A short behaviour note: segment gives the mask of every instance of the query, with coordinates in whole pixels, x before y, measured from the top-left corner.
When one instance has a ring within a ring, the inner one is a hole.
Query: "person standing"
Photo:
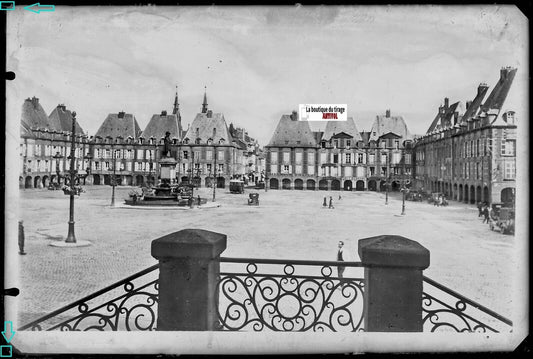
[[[332,196],[330,196],[329,203],[329,209],[333,209],[334,208],[333,205],[332,200]]]
[[[18,235],[19,254],[21,255],[25,255],[24,248],[25,237],[24,230],[23,222],[22,220],[18,222]]]
[[[478,217],[482,217],[483,215],[483,206],[482,202],[478,202],[477,209],[478,207]]]
[[[341,262],[345,261],[344,257],[344,253],[343,249],[344,243],[343,241],[339,241],[338,245],[337,260],[337,261]],[[339,278],[343,278],[343,274],[345,270],[345,266],[339,266],[341,265],[337,266],[338,276]]]
[[[490,223],[490,218],[489,207],[486,205],[485,205],[483,210],[484,218],[483,223]]]
[[[327,199],[325,195],[323,202],[323,207],[327,207]]]

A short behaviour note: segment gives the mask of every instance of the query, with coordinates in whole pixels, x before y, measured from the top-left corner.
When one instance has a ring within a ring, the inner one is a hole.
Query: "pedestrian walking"
[[[345,261],[344,257],[344,253],[343,249],[344,243],[343,241],[339,241],[338,245],[337,260],[338,261]],[[339,278],[343,278],[343,274],[345,270],[345,266],[339,266],[341,265],[337,266],[338,276]]]
[[[483,215],[483,204],[482,202],[478,202],[477,209],[478,207],[478,217],[482,217]]]
[[[489,207],[486,205],[485,205],[483,210],[484,218],[483,223],[490,223],[490,216]]]
[[[199,194],[197,197],[198,203],[198,205],[199,207],[201,203],[201,199]]]
[[[329,207],[330,209],[334,209],[332,200],[332,196],[330,196],[329,203]]]
[[[26,254],[24,251],[24,245],[25,239],[23,222],[22,220],[18,222],[18,230],[19,238],[18,236],[19,253],[20,255],[24,255]]]
[[[338,197],[338,200],[341,200],[342,199],[340,194]]]
[[[327,199],[325,195],[323,202],[323,207],[327,207]]]

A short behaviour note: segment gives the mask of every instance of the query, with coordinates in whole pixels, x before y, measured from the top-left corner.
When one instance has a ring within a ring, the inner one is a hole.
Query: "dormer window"
[[[225,141],[222,137],[219,141],[219,144],[224,144]]]
[[[200,144],[201,143],[201,139],[199,138],[198,137],[195,141],[195,144]]]
[[[213,140],[214,139],[210,138],[207,140],[207,144],[210,145],[212,144]]]
[[[183,143],[187,145],[188,143],[189,145],[189,138],[185,138],[183,141]]]
[[[150,144],[154,144],[155,139],[152,137],[151,137],[149,141]]]
[[[326,141],[322,141],[321,144],[321,148],[326,148]]]

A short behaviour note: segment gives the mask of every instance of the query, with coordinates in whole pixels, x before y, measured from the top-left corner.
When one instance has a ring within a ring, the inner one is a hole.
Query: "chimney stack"
[[[484,90],[488,89],[488,85],[485,83],[480,83],[478,87],[478,91],[477,93],[478,95]]]
[[[208,110],[207,112],[207,116],[208,118],[212,118],[212,110]]]
[[[444,109],[448,109],[449,105],[449,98],[445,97],[444,100]]]
[[[293,110],[290,116],[292,121],[296,121],[298,119],[298,115],[297,111]]]
[[[387,109],[386,112],[386,118],[390,118],[390,109]]]
[[[125,113],[126,112],[122,111],[118,113],[118,118],[124,118],[125,117]]]
[[[472,104],[472,101],[467,101],[466,104],[466,110],[468,110]]]
[[[167,116],[167,111],[166,110],[162,110],[161,112],[161,116]]]

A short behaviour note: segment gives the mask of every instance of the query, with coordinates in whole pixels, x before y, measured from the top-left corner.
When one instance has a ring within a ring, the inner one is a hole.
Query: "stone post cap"
[[[205,258],[212,259],[217,257],[226,249],[227,243],[227,236],[223,234],[200,229],[185,229],[167,235],[152,241],[151,248],[151,255],[157,259],[186,258]]]
[[[390,267],[399,267],[425,269],[430,265],[430,251],[417,242],[401,236],[393,235],[381,235],[373,237],[358,240],[358,252],[363,265]]]

